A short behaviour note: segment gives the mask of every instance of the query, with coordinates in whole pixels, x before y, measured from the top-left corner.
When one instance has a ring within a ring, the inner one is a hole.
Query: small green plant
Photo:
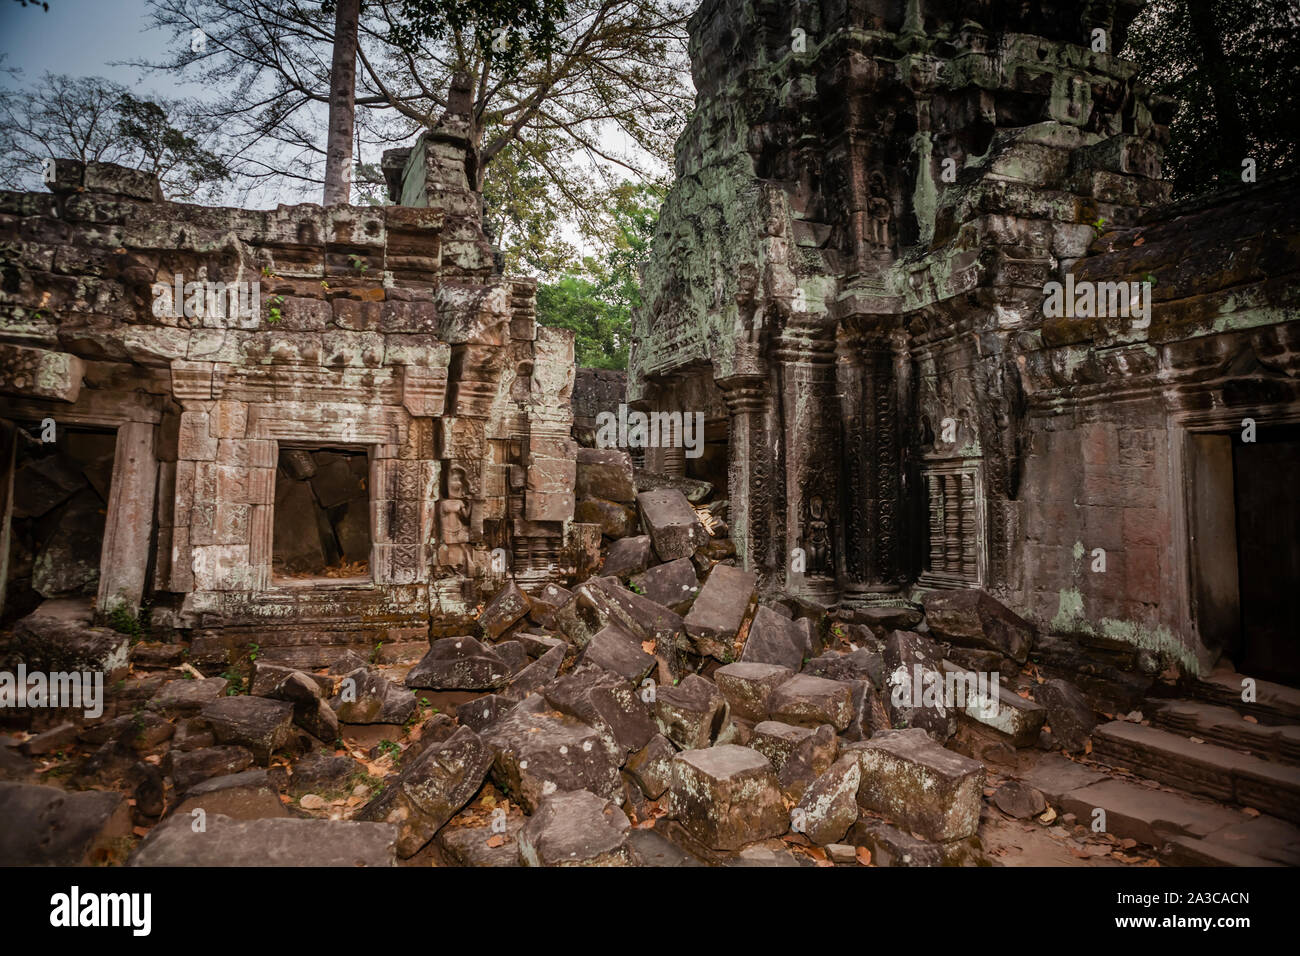
[[[379,656],[384,643],[381,639],[373,649],[370,658],[370,663],[375,664],[379,663]]]
[[[280,306],[284,303],[284,295],[277,295],[270,300],[273,304],[268,307],[268,323],[273,325],[279,323],[283,318]]]
[[[400,755],[403,749],[399,745],[392,741],[385,739],[378,744],[378,751],[381,756],[391,756],[396,760]]]
[[[258,658],[260,649],[260,645],[256,643],[250,643],[249,648],[248,659],[250,663],[255,663]]]
[[[226,696],[237,696],[244,693],[245,685],[245,679],[241,673],[232,668],[219,675],[228,681],[229,685],[226,690]]]
[[[368,269],[368,267],[363,258],[355,254],[350,254],[349,259],[354,269],[364,275]]]
[[[1095,222],[1089,223],[1098,237],[1102,235],[1104,225],[1106,221],[1104,217],[1099,216]]]
[[[1154,287],[1157,283],[1157,280],[1154,274],[1148,273],[1144,275],[1144,280]]]
[[[634,581],[629,581],[629,589],[638,594],[644,595],[645,593],[644,589],[638,584]]]
[[[147,634],[147,625],[148,621],[147,612],[143,609],[138,613],[133,613],[127,605],[119,604],[112,609],[108,616],[108,624],[113,630],[131,637],[133,643],[143,640]]]

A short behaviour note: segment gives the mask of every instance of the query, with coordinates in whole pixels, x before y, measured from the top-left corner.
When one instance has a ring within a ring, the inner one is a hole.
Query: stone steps
[[[1267,760],[1300,766],[1300,725],[1271,725],[1251,722],[1234,709],[1193,700],[1174,700],[1157,704],[1149,711],[1152,725],[1187,736],[1192,736],[1236,750],[1245,750]]]
[[[1223,671],[1211,675],[1205,679],[1190,682],[1186,688],[1191,697],[1213,704],[1231,708],[1236,711],[1254,716],[1264,725],[1300,725],[1300,689],[1262,680],[1255,680],[1255,700],[1248,702],[1242,700],[1244,675]]]
[[[1114,721],[1097,728],[1093,735],[1093,755],[1101,762],[1130,770],[1142,776],[1186,791],[1253,808],[1284,820],[1300,823],[1300,768],[1268,761],[1214,744],[1197,744],[1169,730],[1122,721]]]

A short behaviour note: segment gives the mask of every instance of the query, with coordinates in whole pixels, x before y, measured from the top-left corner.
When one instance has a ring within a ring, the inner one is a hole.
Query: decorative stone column
[[[836,571],[843,540],[843,519],[840,507],[839,437],[834,404],[835,366],[835,343],[831,330],[797,326],[785,329],[774,348],[782,410],[782,444],[786,451],[784,463],[784,539],[779,545],[786,587],[806,596],[829,604],[838,598]],[[795,547],[804,550],[805,570],[801,578],[791,574],[790,557]]]
[[[106,511],[108,515],[102,549],[99,587],[96,606],[101,614],[111,613],[118,606],[137,614],[143,596],[150,553],[158,464],[155,455],[155,429],[153,423],[129,421],[118,427],[112,476]]]
[[[770,581],[783,562],[781,556],[775,552],[771,526],[773,503],[774,451],[770,428],[771,406],[767,381],[762,375],[751,374],[734,376],[717,382],[723,393],[729,414],[728,460],[728,518],[731,535],[742,567],[759,575],[760,581]]]

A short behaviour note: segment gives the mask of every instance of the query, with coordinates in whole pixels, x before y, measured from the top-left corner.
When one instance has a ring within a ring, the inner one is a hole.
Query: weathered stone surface
[[[74,673],[97,672],[104,674],[106,684],[124,677],[129,666],[130,637],[107,628],[91,626],[91,609],[85,602],[74,599],[46,600],[32,613],[18,620],[13,627],[13,647],[19,659],[25,663],[29,672],[33,671]]]
[[[778,783],[786,799],[797,802],[812,783],[829,770],[839,754],[839,743],[833,727],[824,723],[807,735],[795,740],[778,771]]]
[[[382,792],[358,814],[358,819],[393,824],[398,828],[397,853],[404,859],[415,854],[466,804],[482,784],[492,764],[492,753],[473,730],[463,726],[447,740],[428,748],[414,761],[403,768],[394,781],[390,781]]]
[[[599,527],[601,534],[607,538],[616,540],[635,535],[638,529],[637,512],[632,506],[596,497],[586,497],[578,500],[574,512],[575,521],[593,524]]]
[[[240,696],[222,698],[204,707],[200,715],[211,727],[219,743],[246,747],[258,762],[266,765],[274,752],[288,745],[292,739],[294,708],[290,703],[251,697]]]
[[[605,798],[617,800],[620,790],[618,767],[595,729],[573,718],[549,709],[543,697],[535,694],[519,704],[487,730],[486,743],[495,752],[492,779],[532,814],[544,796],[557,791],[585,789]]]
[[[780,772],[798,744],[814,735],[814,729],[786,724],[777,721],[765,720],[755,725],[749,746],[767,757],[776,771]]]
[[[1017,781],[1008,781],[997,788],[992,799],[994,805],[1000,810],[1016,819],[1024,819],[1042,814],[1048,805],[1041,791]]]
[[[735,644],[738,633],[755,599],[757,580],[756,575],[734,567],[719,564],[713,568],[685,619],[685,629],[698,653],[728,662],[736,659]]]
[[[853,715],[850,686],[844,683],[799,673],[773,690],[768,700],[769,714],[772,719],[789,724],[816,727],[829,722],[837,731],[847,728]]]
[[[188,789],[185,799],[172,811],[174,815],[194,820],[194,810],[201,809],[210,817],[219,814],[234,820],[246,820],[285,817],[289,814],[265,770],[258,769],[210,778]]]
[[[539,691],[549,682],[555,678],[564,662],[568,651],[568,645],[558,641],[549,650],[520,670],[510,680],[501,693],[503,697],[516,702],[522,700],[529,695]]]
[[[848,653],[830,651],[809,660],[802,669],[802,673],[832,680],[848,682],[856,680],[870,681],[875,687],[883,686],[884,674],[883,655],[865,648],[860,648]]]
[[[250,767],[254,761],[254,755],[247,747],[228,745],[207,747],[186,752],[172,751],[168,756],[170,774],[179,793],[185,793],[193,786],[205,780],[220,776],[238,773]]]
[[[912,607],[892,606],[874,606],[854,609],[837,613],[837,617],[848,622],[867,626],[882,636],[892,630],[909,630],[917,626],[923,618],[922,612]]]
[[[672,779],[672,760],[677,751],[668,739],[661,734],[656,733],[644,747],[630,756],[624,768],[634,779],[646,797],[656,801],[668,789]]]
[[[406,686],[414,688],[478,690],[490,690],[504,685],[511,675],[510,667],[491,648],[468,636],[443,638],[432,641],[429,652],[407,673]]]
[[[342,674],[338,679],[335,696],[328,702],[342,724],[404,724],[410,717],[416,707],[416,696],[413,692],[390,681],[376,670],[364,666]]]
[[[879,867],[938,867],[946,864],[945,848],[940,844],[917,838],[892,825],[877,819],[864,817],[852,826],[847,838],[853,845],[864,847],[870,851],[872,863]]]
[[[557,609],[567,603],[572,597],[572,592],[556,584],[549,583],[531,595],[529,617],[532,622],[543,627],[550,627],[550,621],[551,617]]]
[[[792,814],[792,820],[798,823],[797,830],[819,845],[834,843],[843,838],[858,817],[857,794],[861,778],[861,769],[857,755],[847,753],[816,779],[804,792]]]
[[[673,759],[673,777],[669,792],[669,811],[693,837],[712,849],[735,850],[748,843],[780,835],[788,830],[789,820],[771,765],[761,753],[745,747],[726,745],[682,752]]]
[[[1070,752],[1083,752],[1090,736],[1097,723],[1097,718],[1093,708],[1074,685],[1064,679],[1050,679],[1034,689],[1035,700],[1045,709],[1047,723],[1057,744],[1063,749]]]
[[[642,747],[654,736],[656,729],[649,707],[643,698],[644,692],[634,688],[620,676],[587,662],[546,687],[542,693],[546,701],[558,711],[580,720],[597,730],[617,762],[621,764],[629,753]]]
[[[480,614],[478,621],[488,639],[496,639],[511,626],[528,614],[530,607],[529,599],[512,579],[496,595]]]
[[[579,448],[577,452],[576,493],[578,498],[593,497],[629,504],[635,503],[636,496],[631,459],[628,453],[612,449]]]
[[[1035,635],[1032,626],[982,590],[958,589],[928,593],[925,598],[926,621],[932,634],[937,638],[951,643],[995,650],[1020,663],[1026,660]]]
[[[646,570],[654,560],[653,548],[649,535],[638,535],[619,539],[610,544],[601,573],[627,581],[633,576]]]
[[[518,701],[496,694],[488,694],[458,706],[456,710],[456,718],[462,724],[481,734],[497,719],[509,712]]]
[[[191,716],[197,714],[207,705],[225,696],[229,683],[225,678],[209,678],[205,679],[179,680],[167,681],[148,703],[150,709],[168,717]]]
[[[925,838],[943,842],[972,836],[978,828],[984,773],[982,764],[944,749],[919,728],[881,732],[867,742],[849,745],[848,750],[856,754],[861,763],[862,775],[858,798],[861,807],[878,813]]]
[[[633,575],[630,580],[631,588],[649,599],[670,609],[679,614],[686,614],[700,591],[694,565],[689,558],[681,558],[651,568],[639,574]]]
[[[789,680],[794,675],[790,669],[779,665],[747,662],[742,661],[719,668],[714,674],[716,685],[726,700],[734,716],[757,722],[766,720],[769,713],[768,702],[774,690]]]
[[[536,812],[519,834],[519,857],[526,866],[628,866],[633,864],[627,843],[630,824],[625,814],[611,801],[584,790],[553,793],[543,799]]]
[[[357,776],[365,772],[364,766],[351,757],[344,755],[325,755],[312,751],[293,765],[289,783],[289,793],[299,796],[307,792],[334,793],[350,790],[353,782]]]
[[[581,660],[617,674],[633,684],[639,684],[657,664],[654,656],[645,652],[637,638],[623,631],[621,627],[609,625],[594,635],[583,652]]]
[[[0,866],[87,866],[105,861],[115,841],[131,836],[130,808],[122,794],[96,791],[68,792],[52,787],[5,782],[0,782],[0,817],[4,822],[0,829]]]
[[[707,748],[723,728],[728,712],[725,699],[717,687],[704,678],[692,674],[681,680],[677,686],[664,686],[657,689],[654,705],[655,719],[660,731],[677,746],[685,750]]]
[[[964,698],[958,707],[959,714],[973,722],[1005,735],[1013,747],[1029,747],[1037,741],[1046,716],[1046,709],[1036,702],[1021,697],[998,681],[995,689],[990,683],[998,676],[996,672],[984,676],[986,689],[996,693],[981,694],[979,676],[945,661],[941,665],[945,675],[956,675],[961,678]]]
[[[684,495],[679,491],[665,489],[656,491],[642,491],[637,496],[637,502],[643,523],[647,530],[655,551],[661,561],[669,561],[689,556],[710,537]]]
[[[938,650],[933,643],[920,635],[904,631],[894,631],[888,637],[883,655],[885,668],[885,676],[882,701],[894,728],[920,727],[942,744],[956,732],[956,713],[945,701],[943,668]]]
[[[267,819],[237,821],[217,815],[208,817],[204,831],[194,832],[189,818],[173,817],[152,830],[131,856],[127,865],[168,867],[183,866],[245,867],[256,866],[328,867],[395,866],[395,844],[398,828],[385,824],[363,822],[293,819]]]
[[[767,606],[759,606],[754,614],[740,658],[741,662],[779,665],[798,673],[811,649],[807,644],[804,633],[789,619]]]

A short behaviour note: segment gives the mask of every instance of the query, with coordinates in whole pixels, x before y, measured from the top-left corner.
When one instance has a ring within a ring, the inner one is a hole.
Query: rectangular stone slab
[[[920,728],[905,730],[882,731],[867,742],[851,745],[846,749],[858,752],[862,774],[857,800],[864,809],[880,813],[901,826],[926,838],[942,842],[964,838],[977,833],[985,773],[983,765],[946,749],[935,742]]]

